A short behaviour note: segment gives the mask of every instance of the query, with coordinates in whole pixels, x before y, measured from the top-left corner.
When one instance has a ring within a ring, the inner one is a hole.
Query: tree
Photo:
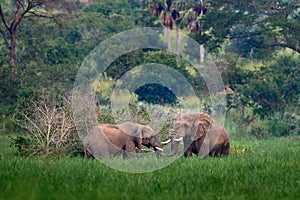
[[[160,18],[162,25],[167,28],[166,33],[167,31],[167,38],[168,50],[171,50],[171,41],[170,30],[173,29],[174,21],[174,19],[172,15],[172,0],[147,0],[146,3],[151,13]]]
[[[58,154],[67,155],[74,151],[79,147],[80,143],[79,135],[76,131],[73,115],[71,111],[71,105],[72,99],[71,95],[67,95],[59,102],[54,99],[50,98],[46,96],[41,96],[38,101],[32,103],[32,112],[29,114],[24,113],[20,113],[24,119],[20,120],[16,120],[15,123],[25,130],[27,134],[13,139],[13,143],[18,149],[20,154],[25,156],[28,155],[53,155]]]
[[[280,48],[288,48],[300,53],[298,32],[300,32],[299,14],[300,6],[298,0],[265,1],[261,0],[255,1],[243,1],[231,0],[227,1],[215,0],[193,0],[188,1],[178,0],[172,2],[172,8],[180,13],[180,18],[175,20],[175,24],[187,29],[191,36],[202,45],[205,45],[206,49],[211,52],[217,50],[223,43],[229,39],[234,42],[239,42],[251,57],[253,53],[259,52],[262,53],[269,53]]]
[[[13,8],[9,11],[12,13],[4,13],[4,8],[9,8],[10,6],[4,3],[0,3],[0,14],[1,20],[3,25],[2,28],[0,26],[0,32],[4,40],[6,46],[10,53],[9,57],[11,58],[9,62],[11,67],[11,73],[16,74],[17,43],[17,34],[21,23],[25,18],[32,17],[42,17],[51,18],[55,20],[63,13],[57,14],[52,13],[49,9],[54,5],[60,3],[60,0],[51,1],[49,0],[15,0],[10,2]]]
[[[241,91],[248,102],[254,102],[254,111],[262,117],[272,114],[276,112],[283,112],[290,109],[295,110],[299,103],[300,80],[299,73],[300,75],[300,70],[298,66],[300,57],[300,55],[294,53],[290,50],[286,50],[284,51],[278,52],[278,55],[272,57],[272,62],[267,63],[258,70],[252,72],[248,72],[244,80],[245,84],[240,85]]]
[[[299,42],[300,43],[298,32],[300,31],[299,14],[300,5],[298,1],[294,0],[270,1],[261,1],[249,1],[245,2],[237,1],[229,1],[230,3],[223,5],[223,10],[231,10],[237,13],[236,15],[240,16],[238,20],[233,24],[229,37],[233,42],[233,49],[240,50],[242,45],[242,52],[236,52],[244,56],[250,56],[248,57],[259,56],[266,57],[266,54],[272,53],[280,48],[288,48],[300,54]],[[217,2],[215,6],[218,7]]]

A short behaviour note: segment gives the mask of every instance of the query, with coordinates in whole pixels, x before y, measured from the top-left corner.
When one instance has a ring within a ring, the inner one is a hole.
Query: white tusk
[[[140,148],[141,151],[154,152],[153,150],[149,149],[142,148],[141,150]]]
[[[154,149],[161,151],[163,151],[163,149],[159,147],[154,147]]]
[[[171,139],[169,139],[160,143],[164,145],[166,144],[169,144],[171,141]]]
[[[183,137],[181,137],[177,139],[174,138],[174,141],[179,142],[183,140]]]

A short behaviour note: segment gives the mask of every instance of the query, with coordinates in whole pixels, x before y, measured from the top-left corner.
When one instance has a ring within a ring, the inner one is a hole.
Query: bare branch
[[[21,6],[19,1],[16,1],[16,8],[14,16],[14,19],[10,26],[10,29],[11,31],[16,30],[20,21],[19,10],[20,12]]]
[[[275,43],[275,44],[270,45],[270,47],[277,47],[275,46],[282,47],[292,49],[294,51],[295,51],[300,54],[300,47],[296,45],[290,44],[279,43]]]
[[[48,97],[42,96],[38,102],[32,102],[32,112],[28,115],[21,113],[25,120],[14,122],[21,127],[29,131],[29,136],[34,139],[35,144],[33,144],[37,147],[36,154],[45,153],[47,154],[53,150],[53,149],[60,150],[66,147],[71,147],[78,143],[79,139],[78,135],[77,135],[72,113],[71,110],[71,101],[67,97],[63,99],[63,105],[58,106],[55,100]]]
[[[5,27],[8,31],[11,31],[9,26],[5,18],[1,4],[0,5],[0,15],[3,23]]]
[[[45,18],[52,19],[57,23],[59,23],[59,20],[58,20],[60,17],[65,15],[64,13],[58,14],[56,14],[54,15],[48,12],[46,13],[35,11],[29,11],[28,14],[30,14],[32,16]]]
[[[15,29],[15,31],[18,27],[20,23],[25,16],[32,8],[36,7],[35,4],[32,3],[32,1],[28,1],[28,4],[25,10],[19,15],[19,14],[21,7],[25,8],[22,6],[21,5],[20,1],[16,1],[16,6],[17,8],[15,12],[15,16],[14,20],[11,25],[11,29]]]

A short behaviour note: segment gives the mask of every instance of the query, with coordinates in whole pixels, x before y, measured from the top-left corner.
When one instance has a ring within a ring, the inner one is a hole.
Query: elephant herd
[[[151,127],[135,123],[128,122],[117,124],[101,124],[94,128],[93,131],[83,138],[84,150],[85,156],[89,158],[95,158],[102,159],[115,156],[122,155],[124,158],[132,156],[136,156],[136,151],[153,151],[158,156],[163,156],[163,149],[160,145],[166,145],[171,143],[171,149],[170,153],[166,153],[167,156],[174,156],[178,154],[179,144],[183,140],[184,156],[187,157],[195,154],[202,157],[211,156],[229,155],[230,145],[229,136],[225,129],[214,121],[209,115],[201,113],[196,113],[194,114],[181,114],[175,122],[169,139],[160,143],[159,134],[154,132]]]

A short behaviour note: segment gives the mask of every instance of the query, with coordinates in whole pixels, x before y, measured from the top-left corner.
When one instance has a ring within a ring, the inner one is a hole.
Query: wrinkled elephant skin
[[[201,156],[201,157],[223,155],[229,155],[230,145],[229,136],[223,127],[214,122],[210,116],[203,114],[195,113],[197,114],[183,114],[178,117],[173,128],[171,138],[171,155],[177,154],[180,140],[183,140],[184,144],[184,157],[191,156],[194,154]]]
[[[148,148],[153,147],[155,152],[160,155],[162,150],[160,147],[158,136],[149,126],[145,126],[138,124],[129,122],[125,122],[125,123],[113,125],[111,124],[101,124],[93,129],[94,130],[83,139],[84,146],[84,150],[86,157],[92,157],[100,159],[121,155],[123,155],[124,158],[130,156],[136,156],[136,148],[142,150],[142,144]]]

